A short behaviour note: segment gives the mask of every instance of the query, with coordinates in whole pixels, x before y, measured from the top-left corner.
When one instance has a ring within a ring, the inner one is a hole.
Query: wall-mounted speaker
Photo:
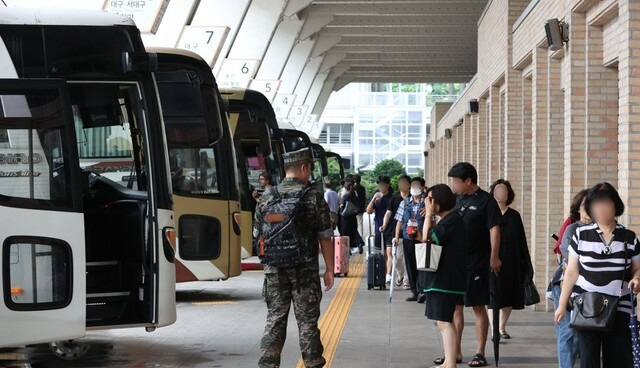
[[[436,145],[434,141],[429,141],[429,145],[431,149],[435,148]]]
[[[472,99],[470,100],[469,101],[469,114],[477,114],[479,111],[479,104],[477,99]]]
[[[448,139],[452,138],[453,133],[452,129],[448,128],[446,129],[445,130],[445,137]]]
[[[566,22],[561,22],[556,18],[546,20],[545,25],[545,31],[548,45],[550,50],[555,51],[562,49],[564,47],[564,43],[569,41],[569,26]]]

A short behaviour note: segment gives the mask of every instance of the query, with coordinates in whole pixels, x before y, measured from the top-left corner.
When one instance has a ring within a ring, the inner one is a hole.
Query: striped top
[[[632,277],[632,262],[640,262],[640,247],[635,233],[621,225],[617,223],[610,246],[610,254],[605,254],[605,244],[601,238],[602,230],[595,223],[578,227],[573,236],[568,252],[579,260],[579,276],[573,290],[575,294],[586,292],[597,292],[614,296],[622,295],[618,311],[627,313],[631,312],[628,283]],[[625,264],[625,246],[627,255]]]

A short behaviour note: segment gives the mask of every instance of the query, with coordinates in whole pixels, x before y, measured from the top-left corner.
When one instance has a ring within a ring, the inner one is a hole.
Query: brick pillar
[[[626,214],[621,218],[621,222],[638,231],[640,223],[640,174],[638,163],[640,159],[640,46],[638,44],[638,32],[640,32],[640,3],[633,0],[620,0],[618,15],[619,26],[622,31],[619,38],[622,42],[620,46],[619,63],[619,110],[618,133],[619,148],[618,171],[618,183],[621,196],[626,205]]]
[[[531,186],[531,214],[529,223],[532,229],[529,239],[530,252],[535,274],[535,284],[540,288],[548,284],[549,269],[548,265],[549,257],[548,212],[549,208],[548,203],[549,178],[548,173],[548,122],[547,118],[548,104],[548,73],[547,58],[548,52],[546,48],[535,48],[532,63],[533,72],[531,86],[531,171],[532,175]],[[537,308],[547,311],[548,305],[545,297],[545,305]]]
[[[453,138],[455,142],[455,157],[454,161],[456,162],[460,162],[464,160],[463,145],[463,137],[464,139],[463,127],[460,127],[456,128],[452,128],[453,134]]]
[[[498,139],[497,141],[498,145],[497,149],[498,155],[499,169],[497,172],[495,177],[490,178],[489,182],[491,183],[496,180],[500,178],[505,178],[506,169],[506,146],[505,142],[506,138],[506,125],[508,120],[507,111],[507,90],[505,89],[500,92],[499,97],[499,112],[497,125],[498,135]]]
[[[491,172],[492,161],[491,160],[491,132],[490,128],[491,110],[491,100],[487,95],[487,98],[483,100],[484,102],[484,112],[481,112],[481,135],[482,139],[481,150],[481,158],[483,158],[484,166],[484,172],[479,172],[479,176],[483,178],[481,182],[482,182],[486,185],[489,180]]]
[[[532,162],[531,128],[532,116],[532,76],[527,76],[522,81],[521,107],[522,115],[520,124],[521,130],[520,140],[521,148],[520,156],[521,155],[519,176],[520,180],[520,185],[518,186],[516,200],[518,203],[525,227],[528,240],[531,235],[530,215],[532,204],[530,196],[528,195],[531,191],[532,172],[531,168]]]
[[[516,201],[512,206],[522,214],[522,189],[523,151],[522,130],[524,114],[522,107],[522,86],[523,84],[521,71],[510,69],[507,75],[507,89],[504,95],[504,113],[503,136],[504,156],[503,177],[510,181],[516,193]],[[494,181],[499,178],[493,178]]]
[[[552,276],[557,267],[557,263],[552,253],[552,247],[555,243],[550,237],[553,232],[557,234],[562,223],[568,214],[568,208],[570,204],[565,198],[562,189],[565,180],[564,176],[565,168],[564,150],[565,116],[565,96],[566,92],[562,83],[562,61],[557,59],[549,58],[547,64],[548,77],[547,102],[548,106],[546,126],[547,130],[547,168],[548,185],[546,191],[547,200],[546,225],[540,232],[546,248],[545,254],[547,254],[546,270],[547,281]],[[548,304],[547,310],[551,310],[554,305]]]
[[[473,130],[473,119],[472,115],[465,114],[464,119],[463,125],[464,129],[464,160],[472,164],[477,167],[474,158],[474,152],[472,136]]]
[[[474,121],[476,127],[475,132],[475,141],[477,149],[477,154],[476,158],[477,168],[479,175],[479,185],[482,187],[486,187],[487,177],[487,173],[489,170],[489,166],[487,162],[488,132],[487,125],[488,107],[486,99],[481,99],[479,102],[479,112]]]
[[[489,103],[488,127],[489,133],[488,155],[489,169],[487,175],[487,183],[489,183],[497,177],[501,171],[501,153],[500,146],[501,148],[500,131],[500,102],[499,87],[493,85],[490,90]]]
[[[586,164],[585,153],[586,133],[585,100],[586,96],[585,85],[585,68],[584,64],[586,35],[586,24],[585,13],[570,13],[570,39],[563,62],[563,66],[565,94],[564,149],[564,198],[565,208],[569,207],[572,198],[580,190],[586,186]]]
[[[586,55],[586,97],[587,140],[586,144],[587,156],[586,185],[590,186],[598,182],[607,181],[616,187],[618,170],[617,164],[618,158],[618,73],[617,69],[607,68],[603,66],[603,47],[602,26],[587,26]]]

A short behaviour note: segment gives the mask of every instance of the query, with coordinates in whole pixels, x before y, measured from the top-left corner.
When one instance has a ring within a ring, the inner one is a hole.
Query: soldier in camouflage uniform
[[[319,240],[326,266],[324,277],[325,292],[333,286],[334,279],[333,268],[334,251],[331,237],[333,233],[330,220],[330,212],[322,194],[313,187],[301,199],[305,229],[309,230],[309,235],[314,238],[305,263],[301,266],[293,268],[278,268],[268,265],[264,265],[264,275],[263,295],[267,304],[268,312],[266,326],[261,342],[261,356],[258,367],[279,367],[282,348],[285,342],[289,310],[292,302],[299,331],[300,348],[305,367],[310,368],[323,367],[325,362],[318,324],[322,294],[319,273],[319,263],[317,245]],[[278,186],[277,191],[282,197],[293,196],[308,184],[313,168],[313,161],[309,148],[283,154],[286,176]],[[261,214],[263,206],[272,194],[265,192],[260,199],[256,209],[254,225],[254,235],[258,236],[264,220]]]

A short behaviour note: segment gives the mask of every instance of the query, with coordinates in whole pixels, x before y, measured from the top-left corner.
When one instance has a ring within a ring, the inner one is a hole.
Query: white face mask
[[[410,193],[413,196],[417,196],[421,194],[422,192],[422,190],[418,188],[411,188]]]

